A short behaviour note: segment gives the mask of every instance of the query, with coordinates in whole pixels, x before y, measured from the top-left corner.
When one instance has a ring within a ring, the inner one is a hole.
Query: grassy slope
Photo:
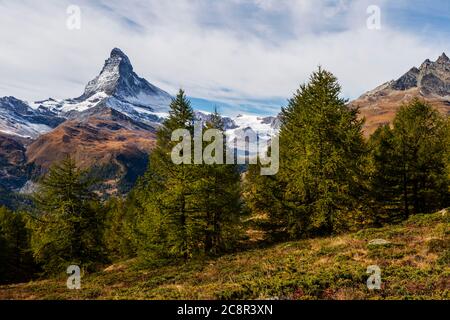
[[[379,229],[367,229],[354,234],[284,243],[263,249],[257,249],[205,261],[194,261],[184,265],[142,269],[133,260],[112,266],[105,271],[83,277],[81,291],[66,290],[64,278],[0,287],[0,299],[245,299],[268,299],[450,299],[450,218],[448,212],[429,215],[417,215],[400,225],[390,226]],[[382,271],[382,290],[369,291],[366,285],[368,265],[379,265]],[[368,241],[380,237],[390,241],[391,245],[369,246]]]

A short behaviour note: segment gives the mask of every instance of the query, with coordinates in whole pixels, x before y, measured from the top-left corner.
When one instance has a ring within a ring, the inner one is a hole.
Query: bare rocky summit
[[[450,115],[450,60],[444,52],[436,61],[425,60],[419,68],[415,67],[412,68],[398,79],[387,82],[376,88],[364,94],[356,100],[351,102],[350,105],[360,107],[361,115],[366,118],[365,131],[366,135],[373,133],[379,126],[390,123],[394,118],[396,113],[401,105],[408,102],[417,97],[422,99],[428,102],[438,109],[443,114]]]

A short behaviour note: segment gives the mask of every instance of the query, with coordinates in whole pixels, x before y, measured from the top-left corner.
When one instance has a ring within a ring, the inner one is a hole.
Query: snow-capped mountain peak
[[[76,99],[84,101],[95,95],[105,95],[116,99],[123,102],[128,103],[156,112],[163,112],[167,111],[172,97],[166,92],[149,83],[148,81],[140,77],[133,71],[133,67],[128,57],[119,48],[114,48],[111,52],[110,56],[106,61],[99,75],[88,83],[82,96]]]
[[[158,127],[164,118],[168,116],[172,96],[166,92],[153,85],[136,74],[129,58],[122,50],[114,47],[99,74],[87,84],[83,94],[76,98],[61,100],[49,99],[42,101],[38,101],[28,105],[24,102],[13,98],[3,99],[3,110],[9,108],[8,115],[3,112],[4,132],[18,133],[20,135],[35,137],[52,129],[55,123],[60,123],[62,119],[72,119],[81,118],[86,114],[90,115],[97,110],[103,110],[103,108],[110,108],[121,113],[135,121],[151,127]],[[275,117],[262,117],[246,115],[240,115],[236,117],[224,117],[224,123],[227,134],[234,137],[243,135],[250,130],[268,138],[272,133],[277,131],[279,124],[279,119]],[[208,120],[209,114],[202,112],[197,112],[197,117],[201,120]],[[18,128],[16,123],[26,123],[26,128]],[[57,118],[56,122],[49,122],[51,117]],[[29,124],[22,118],[26,114]],[[18,111],[21,116],[14,116]]]
[[[58,101],[51,99],[34,104],[35,108],[39,107],[51,110],[64,116],[68,113],[83,112],[98,105],[100,103],[106,103],[107,106],[123,113],[133,119],[151,124],[159,121],[160,115],[168,112],[170,103],[172,99],[171,95],[148,82],[148,81],[140,77],[134,72],[133,67],[127,55],[117,48],[114,48],[111,52],[110,56],[105,62],[100,74],[88,83],[83,94],[77,98]]]
[[[109,59],[106,60],[103,68],[98,76],[94,79],[89,82],[86,87],[84,94],[78,99],[84,100],[99,92],[103,92],[109,95],[114,95],[118,89],[119,81],[122,77],[128,77],[133,74],[133,68],[129,59],[120,49],[114,48],[111,52]]]

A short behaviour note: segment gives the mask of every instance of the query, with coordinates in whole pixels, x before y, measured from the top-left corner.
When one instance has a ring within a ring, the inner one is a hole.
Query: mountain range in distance
[[[359,106],[361,116],[365,118],[365,124],[364,131],[367,137],[371,134],[380,126],[391,123],[394,118],[396,113],[401,105],[409,102],[415,98],[420,98],[428,102],[443,114],[450,115],[450,60],[444,52],[436,61],[425,60],[418,69],[416,66],[412,68],[398,79],[387,82],[368,92],[349,104],[353,106]]]
[[[98,76],[88,82],[83,93],[77,98],[58,100],[50,98],[46,100],[28,103],[13,97],[0,98],[0,193],[8,191],[33,191],[33,181],[47,171],[50,165],[63,159],[68,155],[72,156],[81,168],[89,168],[103,181],[102,192],[109,193],[126,192],[146,169],[149,154],[155,143],[155,133],[168,114],[172,96],[165,91],[153,85],[135,73],[129,58],[119,48],[114,48]],[[231,136],[239,136],[250,130],[257,130],[260,136],[267,139],[280,126],[277,117],[261,117],[249,115],[239,115],[233,118],[224,117],[224,122],[227,133]],[[196,110],[196,117],[200,120],[207,120],[210,114]]]
[[[172,96],[136,74],[128,57],[120,49],[114,48],[98,76],[88,82],[83,93],[79,97],[61,100],[50,99],[28,103],[13,97],[0,97],[0,196],[15,191],[29,192],[33,190],[33,181],[47,171],[50,165],[70,154],[81,168],[88,168],[103,181],[101,191],[105,194],[124,193],[130,189],[138,177],[145,171],[148,161],[148,156],[155,144],[155,133],[168,113]],[[444,114],[450,114],[450,59],[443,53],[435,62],[427,60],[418,68],[414,67],[398,79],[386,83],[350,102],[348,106],[356,106],[360,108],[361,116],[367,120],[364,129],[366,135],[373,133],[377,127],[392,121],[400,105],[409,101],[415,97],[419,97],[429,102]],[[235,117],[224,117],[225,126],[228,136],[239,136],[250,130],[256,131],[264,139],[269,139],[271,135],[280,128],[280,116],[262,117],[250,115],[239,115]],[[196,118],[204,120],[210,117],[207,113],[196,110]]]

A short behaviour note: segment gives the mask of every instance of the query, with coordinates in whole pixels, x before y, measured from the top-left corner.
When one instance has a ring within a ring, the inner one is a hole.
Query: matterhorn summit
[[[103,92],[111,96],[117,94],[119,87],[130,85],[123,80],[135,77],[138,78],[136,74],[133,72],[133,68],[129,59],[120,49],[114,48],[111,52],[109,59],[106,60],[103,68],[99,75],[88,83],[83,94],[79,99],[86,99],[99,92]]]
[[[83,100],[88,99],[97,94],[102,93],[115,98],[123,102],[127,102],[157,112],[166,112],[171,100],[171,96],[166,92],[158,88],[139,76],[133,71],[133,67],[128,57],[118,48],[114,48],[111,53],[110,58],[105,61],[105,64],[100,74],[86,86],[84,94],[78,99]]]
[[[172,97],[166,92],[153,85],[146,80],[138,76],[134,71],[129,58],[119,48],[114,48],[111,52],[110,56],[106,61],[99,75],[92,80],[86,85],[84,93],[78,98],[56,101],[52,99],[35,103],[35,107],[46,108],[62,116],[69,117],[74,117],[77,113],[84,112],[92,108],[100,106],[111,108],[123,113],[133,119],[149,123],[156,123],[167,114]]]

